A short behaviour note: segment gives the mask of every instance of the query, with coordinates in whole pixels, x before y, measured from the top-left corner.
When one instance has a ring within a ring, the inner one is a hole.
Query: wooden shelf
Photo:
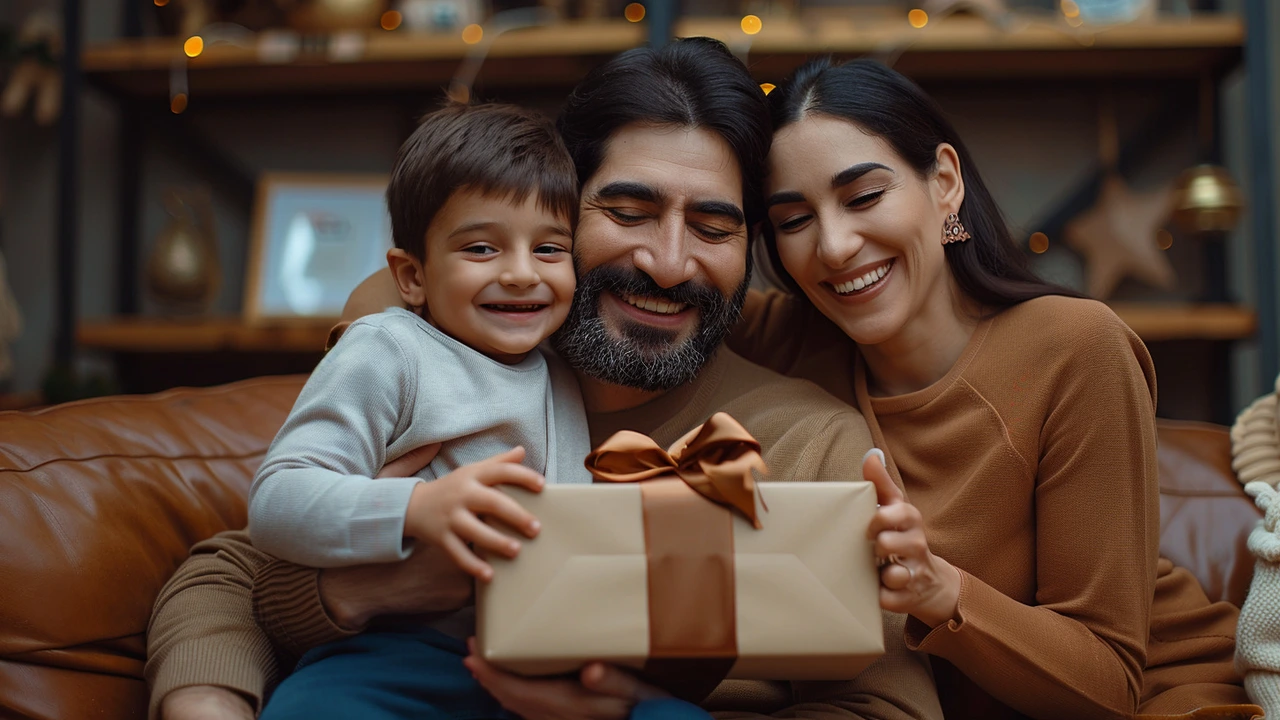
[[[704,35],[721,39],[748,57],[752,72],[762,81],[777,82],[807,57],[827,53],[848,57],[904,51],[894,67],[920,79],[997,78],[1199,77],[1207,70],[1223,70],[1240,61],[1244,27],[1237,15],[1213,14],[1086,30],[1044,20],[1015,19],[1009,31],[1000,30],[977,18],[956,15],[915,30],[902,19],[853,20],[833,16],[811,21],[765,19],[763,31],[750,38],[741,31],[736,19],[684,19],[676,25],[676,36]],[[251,37],[243,45],[211,44],[198,58],[186,60],[178,38],[156,38],[91,45],[82,55],[84,72],[97,85],[119,94],[142,97],[168,97],[170,73],[175,64],[187,64],[191,97],[222,95],[311,94],[408,91],[435,91],[450,80],[472,47],[457,35],[372,32],[363,36],[363,50],[342,61],[334,61],[323,51],[272,62],[260,48],[269,42]],[[619,21],[565,23],[510,31],[493,40],[477,83],[484,87],[546,88],[571,86],[602,59],[645,42],[645,26]]]
[[[321,353],[332,322],[326,321],[300,325],[252,327],[235,318],[184,321],[159,318],[128,318],[88,321],[83,321],[77,329],[77,341],[80,347],[118,352],[141,353],[205,353],[212,352]],[[1144,341],[1183,340],[1231,340],[1252,337],[1256,328],[1256,316],[1250,309],[1229,305],[1113,304],[1113,309]]]
[[[240,318],[177,320],[161,318],[137,317],[82,321],[77,328],[76,339],[81,347],[121,352],[148,353],[266,352],[281,353],[321,353],[333,321],[308,322],[303,324],[268,326],[248,326]]]
[[[1233,340],[1253,337],[1257,324],[1256,314],[1250,309],[1226,304],[1180,305],[1113,303],[1111,308],[1146,342],[1169,340]]]

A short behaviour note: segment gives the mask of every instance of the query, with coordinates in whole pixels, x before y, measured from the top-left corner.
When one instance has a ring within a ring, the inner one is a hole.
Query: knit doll
[[[1246,492],[1265,513],[1264,518],[1252,532],[1247,543],[1256,560],[1254,576],[1237,628],[1236,668],[1243,675],[1246,690],[1253,701],[1263,707],[1267,718],[1280,718],[1280,493],[1276,490],[1280,481],[1280,425],[1277,418],[1280,383],[1277,379],[1277,392],[1261,398],[1242,413],[1232,430],[1233,467]]]

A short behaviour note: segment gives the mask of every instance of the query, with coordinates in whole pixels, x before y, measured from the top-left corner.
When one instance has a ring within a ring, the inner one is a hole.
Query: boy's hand
[[[533,492],[540,492],[546,481],[538,472],[520,464],[526,453],[521,446],[485,460],[461,467],[441,478],[417,485],[412,493],[405,521],[405,535],[443,548],[464,571],[484,581],[491,580],[493,569],[473,553],[468,544],[500,556],[514,557],[520,549],[519,542],[485,524],[478,516],[485,515],[500,521],[531,538],[536,536],[540,528],[537,519],[512,499],[495,488],[499,484],[514,485]]]

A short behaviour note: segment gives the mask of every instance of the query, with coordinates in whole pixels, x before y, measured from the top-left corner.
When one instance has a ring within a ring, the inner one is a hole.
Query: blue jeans
[[[319,647],[305,654],[293,674],[281,683],[269,700],[259,720],[349,720],[517,720],[515,715],[506,711],[473,678],[462,662],[468,651],[464,642],[434,630],[425,629],[401,632],[390,631],[370,632]],[[706,720],[711,717],[698,706],[672,698],[641,702],[633,708],[629,720]]]

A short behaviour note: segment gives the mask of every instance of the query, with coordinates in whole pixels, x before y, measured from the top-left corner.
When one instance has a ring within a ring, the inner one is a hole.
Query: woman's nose
[[[822,223],[819,227],[818,243],[816,250],[817,257],[826,266],[835,269],[842,268],[854,258],[865,244],[861,236],[856,229],[845,224],[837,223]]]

